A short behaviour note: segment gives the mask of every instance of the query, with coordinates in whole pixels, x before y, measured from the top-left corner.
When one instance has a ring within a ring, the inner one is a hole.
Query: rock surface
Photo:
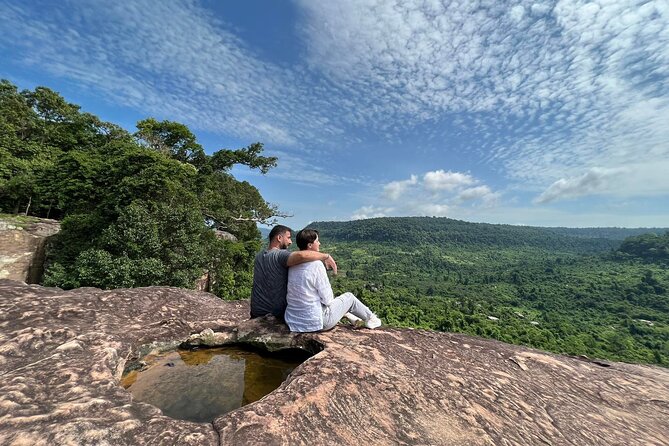
[[[417,330],[382,328],[373,331],[345,326],[320,334],[293,335],[268,319],[244,322],[248,313],[247,302],[224,302],[206,293],[161,287],[106,291],[88,288],[66,291],[0,280],[0,445],[93,444],[97,445],[342,444],[501,445],[669,445],[669,371],[661,368],[614,363],[604,365],[468,336]],[[261,400],[223,415],[208,425],[166,418],[157,408],[134,400],[118,383],[126,362],[154,349],[167,348],[187,339],[192,343],[209,344],[244,341],[277,349],[283,345],[321,351],[298,367],[278,389]]]
[[[32,223],[22,223],[17,221],[0,219],[0,279],[6,279],[17,280],[29,283],[36,283],[40,281],[43,269],[46,239],[60,230],[60,224],[54,220],[41,219]]]

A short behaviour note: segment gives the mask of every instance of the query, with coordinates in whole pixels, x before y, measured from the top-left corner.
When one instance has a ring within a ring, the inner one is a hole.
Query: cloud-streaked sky
[[[285,222],[297,229],[314,220],[345,220],[378,216],[431,215],[486,222],[554,226],[669,226],[669,4],[668,0],[450,1],[341,0],[326,2],[306,0],[188,1],[0,1],[0,75],[25,89],[45,84],[89,112],[133,130],[136,121],[149,116],[183,122],[192,128],[209,153],[221,148],[239,148],[260,140],[269,155],[279,156],[279,167],[264,176],[244,168],[234,168],[235,175],[256,185],[267,199],[294,216]]]

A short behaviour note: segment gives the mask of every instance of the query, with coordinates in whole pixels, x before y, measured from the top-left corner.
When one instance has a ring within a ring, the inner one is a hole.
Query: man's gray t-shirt
[[[253,283],[251,301],[251,318],[260,317],[268,314],[272,314],[283,321],[286,304],[288,269],[287,262],[291,252],[285,249],[271,249],[259,252],[255,257]]]

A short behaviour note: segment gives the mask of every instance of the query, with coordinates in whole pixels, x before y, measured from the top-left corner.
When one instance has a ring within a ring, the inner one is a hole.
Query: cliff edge
[[[416,330],[385,328],[370,330],[341,326],[327,333],[294,335],[266,320],[247,321],[247,302],[225,302],[207,293],[162,287],[104,291],[88,288],[66,291],[0,279],[0,445],[97,444],[101,445],[336,444],[508,445],[667,445],[669,441],[669,369],[618,363],[596,363],[463,335]],[[192,333],[191,340],[217,337],[247,342],[266,342],[274,335],[277,344],[300,346],[318,345],[322,350],[297,367],[279,388],[260,400],[218,417],[213,423],[203,424],[166,418],[158,408],[137,401],[118,384],[127,360],[138,356],[139,349],[187,340]]]

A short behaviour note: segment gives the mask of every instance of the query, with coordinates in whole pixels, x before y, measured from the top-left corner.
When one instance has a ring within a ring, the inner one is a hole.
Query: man
[[[267,249],[258,253],[255,259],[253,283],[251,301],[251,318],[261,317],[267,314],[271,314],[283,321],[286,307],[288,272],[288,267],[317,260],[325,262],[326,268],[331,268],[336,275],[337,266],[334,260],[329,254],[312,251],[301,251],[291,252],[286,249],[292,244],[291,235],[291,229],[285,226],[277,225],[271,231],[269,235],[269,245]]]

